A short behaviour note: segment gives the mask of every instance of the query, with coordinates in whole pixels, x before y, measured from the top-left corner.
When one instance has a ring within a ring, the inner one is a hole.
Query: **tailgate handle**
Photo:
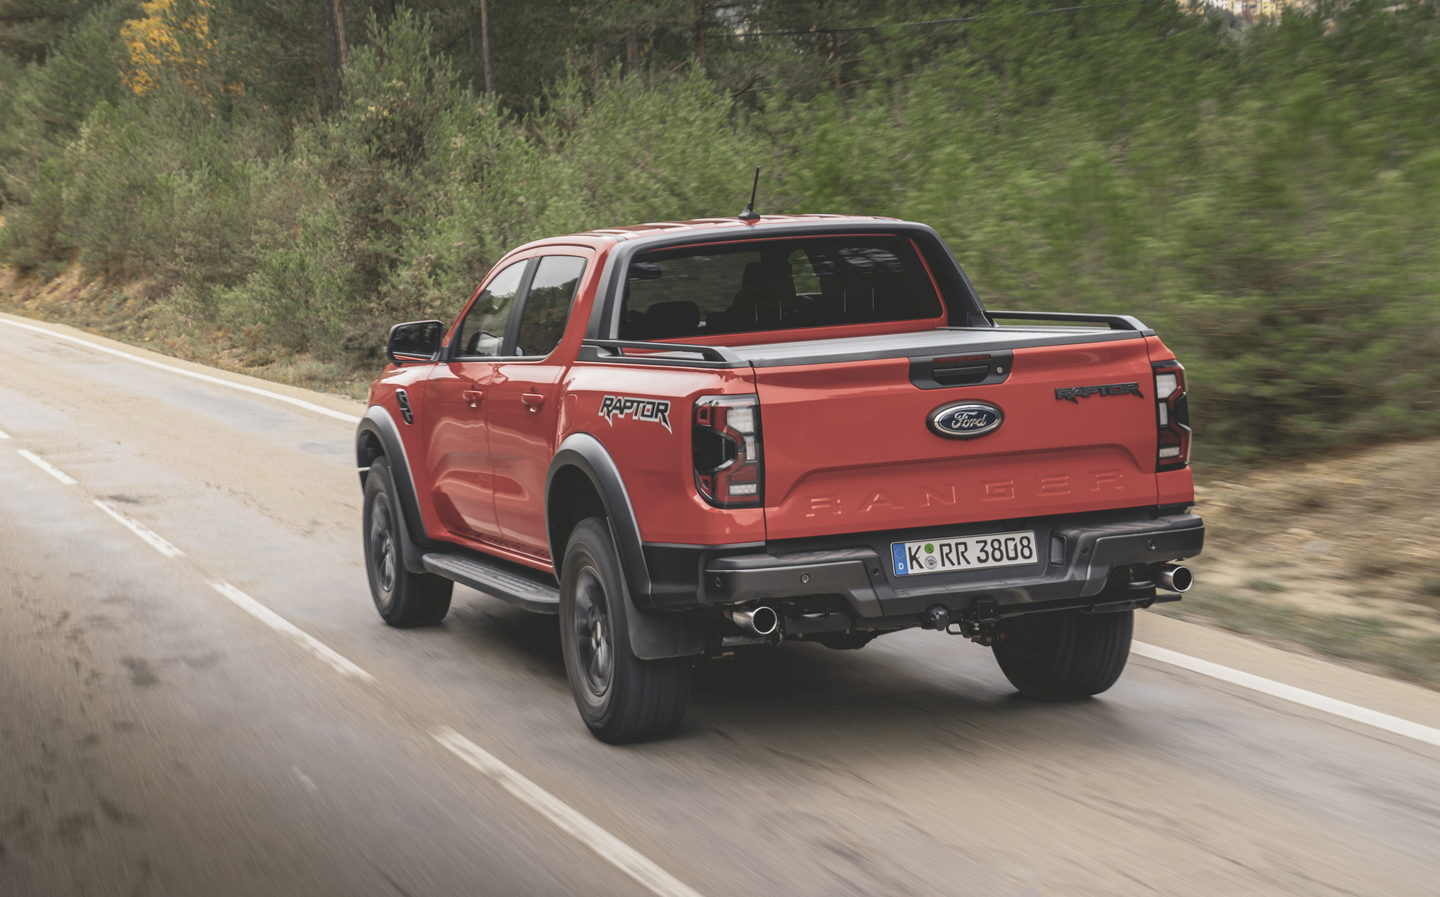
[[[943,365],[937,362],[932,368],[931,376],[937,382],[943,385],[966,385],[978,383],[986,379],[991,374],[991,364],[986,362],[957,364],[947,364]]]
[[[921,389],[932,389],[961,386],[992,385],[1003,382],[1009,377],[1014,355],[1011,350],[995,349],[982,354],[963,355],[955,354],[917,358],[912,357],[910,361],[910,382]]]

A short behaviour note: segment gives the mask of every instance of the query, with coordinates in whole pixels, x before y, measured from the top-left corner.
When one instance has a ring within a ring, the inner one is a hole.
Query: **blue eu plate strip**
[[[908,575],[910,572],[906,555],[904,543],[892,543],[892,555],[894,568],[896,575]]]

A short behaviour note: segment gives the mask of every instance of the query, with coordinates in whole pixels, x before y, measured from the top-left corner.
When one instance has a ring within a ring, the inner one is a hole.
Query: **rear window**
[[[629,265],[622,304],[619,336],[623,339],[648,340],[784,329],[937,318],[944,311],[931,281],[909,239],[891,236],[847,236],[758,241],[667,249],[638,254]]]

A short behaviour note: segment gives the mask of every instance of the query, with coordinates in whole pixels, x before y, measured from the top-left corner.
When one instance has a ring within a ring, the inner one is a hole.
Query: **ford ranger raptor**
[[[355,446],[363,491],[364,554],[375,605],[386,624],[402,627],[436,624],[447,614],[455,582],[538,613],[558,614],[565,667],[580,716],[596,737],[613,744],[663,737],[682,723],[695,662],[789,639],[855,649],[877,636],[917,627],[965,636],[991,648],[1005,677],[1024,695],[1053,700],[1095,695],[1115,683],[1129,656],[1134,610],[1179,597],[1193,577],[1179,562],[1201,552],[1204,524],[1194,515],[1185,371],[1155,333],[1131,316],[989,311],[943,240],[926,225],[887,218],[751,215],[604,229],[531,242],[502,257],[451,322],[408,322],[390,329],[387,368],[373,384]]]

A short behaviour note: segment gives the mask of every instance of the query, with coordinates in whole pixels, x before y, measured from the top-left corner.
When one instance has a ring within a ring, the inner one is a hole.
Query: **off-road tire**
[[[1117,681],[1127,663],[1133,632],[1133,611],[1092,614],[1070,611],[1021,617],[1008,622],[992,649],[1001,669],[1020,693],[1028,697],[1046,700],[1063,700],[1089,697],[1105,691]]]
[[[621,744],[661,738],[676,731],[683,719],[691,685],[692,662],[687,658],[646,661],[636,658],[631,649],[625,615],[634,612],[608,525],[603,518],[589,518],[577,524],[568,541],[562,565],[560,611],[561,641],[567,676],[580,714],[593,735],[603,742]]]
[[[438,624],[447,615],[454,585],[450,580],[430,573],[414,573],[406,568],[404,552],[410,548],[400,536],[401,526],[394,484],[387,459],[382,456],[373,461],[365,481],[362,531],[366,568],[373,600],[382,619],[392,627],[407,628]]]

